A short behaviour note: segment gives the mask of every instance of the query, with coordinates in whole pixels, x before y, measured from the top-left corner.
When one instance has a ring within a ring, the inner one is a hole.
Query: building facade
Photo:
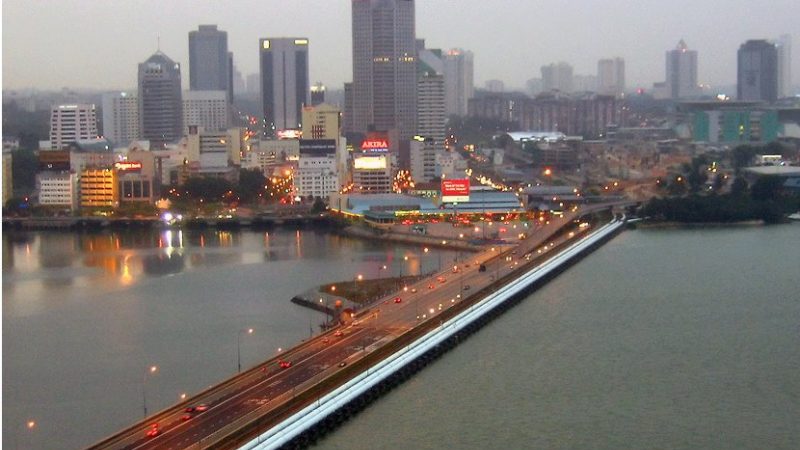
[[[309,42],[307,38],[262,38],[260,42],[260,58],[261,92],[265,132],[265,136],[272,137],[280,130],[301,128],[302,115],[302,107],[308,103],[308,96],[310,91],[309,82],[308,49]]]
[[[70,105],[56,105],[51,108],[50,121],[50,150],[57,150],[64,149],[70,144],[80,140],[87,140],[98,136],[96,111],[94,104],[72,104]]]
[[[46,206],[61,207],[72,210],[77,209],[77,186],[75,174],[68,171],[44,171],[36,175],[36,184],[38,196],[38,204]]]
[[[619,96],[625,92],[625,63],[623,58],[617,57],[616,58],[602,59],[598,61],[597,75],[598,93],[602,94]]]
[[[420,73],[418,80],[417,99],[417,106],[418,110],[417,115],[417,125],[418,135],[433,139],[438,146],[444,146],[447,120],[445,102],[445,83],[444,76],[439,74],[428,72]]]
[[[336,157],[337,153],[337,140],[331,139],[305,139],[300,141],[298,166],[294,173],[294,181],[295,195],[302,197],[315,197],[326,198],[331,194],[338,192],[340,188]]]
[[[228,48],[227,32],[218,30],[216,25],[200,25],[197,30],[189,31],[189,71],[190,91],[222,91],[232,95],[229,91],[231,80],[230,76],[232,68]],[[232,96],[227,100],[232,102]]]
[[[115,92],[102,94],[103,136],[117,147],[127,145],[139,138],[138,96],[125,92]]]
[[[80,208],[115,208],[119,206],[119,194],[116,171],[111,168],[85,168],[80,173],[79,187],[80,197]]]
[[[324,103],[303,108],[302,113],[302,133],[303,139],[333,139],[339,141],[341,130],[341,111],[337,107]]]
[[[740,46],[737,55],[737,98],[741,101],[759,101],[774,102],[778,97],[779,80],[778,61],[778,50],[776,45],[766,40],[749,40]]]
[[[347,111],[348,128],[357,133],[397,130],[399,141],[407,141],[416,134],[417,92],[417,76],[415,26],[415,0],[352,0],[353,66],[352,97],[352,112]]]
[[[443,55],[444,66],[445,90],[445,107],[447,116],[451,115],[466,116],[468,111],[468,100],[474,97],[474,75],[473,52],[460,49],[451,49]]]
[[[182,98],[183,128],[183,134],[187,135],[190,126],[197,126],[209,131],[217,131],[226,130],[229,126],[229,120],[227,95],[226,91],[220,90],[208,91],[194,90],[192,91],[185,91]]]
[[[699,94],[697,75],[698,68],[697,51],[689,49],[685,42],[681,39],[675,49],[666,52],[666,94],[668,98],[677,99],[694,97]]]
[[[411,142],[410,149],[410,170],[412,179],[416,182],[431,182],[437,179],[437,150],[438,144],[434,139],[422,136],[418,136]]]
[[[559,62],[544,66],[541,67],[541,71],[543,87],[544,92],[556,90],[566,93],[571,93],[573,90],[573,70],[572,66],[564,62]]]
[[[783,34],[778,39],[776,43],[778,54],[778,97],[783,98],[792,96],[793,92],[792,83],[792,76],[791,39],[791,35],[787,34]]]
[[[152,148],[163,148],[166,144],[175,142],[182,137],[182,101],[180,65],[173,61],[159,50],[144,62],[139,64],[138,71],[138,109],[140,138],[151,142]]]

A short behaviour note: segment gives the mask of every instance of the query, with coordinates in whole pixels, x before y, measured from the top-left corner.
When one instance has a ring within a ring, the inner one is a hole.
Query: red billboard
[[[362,151],[367,152],[387,152],[389,147],[388,140],[384,139],[368,139],[363,141],[361,147]]]
[[[443,179],[441,185],[442,202],[465,202],[469,201],[470,185],[469,179]]]

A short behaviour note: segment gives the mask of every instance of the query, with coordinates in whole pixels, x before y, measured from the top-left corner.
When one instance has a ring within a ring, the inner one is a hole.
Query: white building
[[[318,140],[304,140],[300,142],[300,151],[297,168],[294,173],[294,181],[295,195],[302,197],[316,197],[327,198],[329,194],[336,193],[340,189],[339,178],[337,171],[337,145],[335,139],[322,139]]]
[[[436,150],[439,145],[431,138],[425,138],[420,136],[411,141],[410,150],[410,169],[412,179],[416,182],[428,182],[435,181],[437,177],[436,172]]]
[[[563,62],[560,62],[541,67],[542,80],[543,86],[543,91],[548,92],[546,91],[556,90],[567,93],[573,92],[573,67],[567,63]]]
[[[699,94],[697,78],[698,69],[697,51],[690,50],[682,39],[675,49],[666,52],[666,78],[665,85],[667,96],[674,99],[686,98],[696,96]]]
[[[126,146],[137,139],[139,135],[138,101],[136,96],[125,92],[115,92],[111,93],[103,93],[102,100],[103,136],[116,147]]]
[[[443,151],[438,151],[436,157],[436,165],[437,171],[436,176],[439,178],[458,179],[467,178],[466,171],[468,167],[467,162],[457,152]]]
[[[222,90],[216,91],[192,91],[183,91],[183,131],[184,135],[189,135],[189,126],[197,126],[209,132],[214,132],[228,130],[229,119],[227,96],[227,92]]]
[[[791,35],[787,34],[783,34],[777,40],[776,45],[778,52],[778,98],[788,97],[792,96],[792,75],[791,68],[792,64],[791,59]]]
[[[467,116],[468,100],[474,97],[474,77],[473,54],[471,51],[467,51],[460,49],[451,49],[444,54],[445,100],[447,115],[452,115]]]
[[[50,129],[50,149],[55,150],[65,149],[68,144],[76,141],[94,138],[98,136],[96,112],[94,104],[73,104],[71,105],[56,105],[51,108]]]
[[[208,131],[192,126],[187,137],[188,157],[188,164],[192,169],[203,171],[219,169],[225,173],[230,166],[241,164],[241,128],[233,128],[222,131]]]
[[[75,173],[65,172],[46,172],[38,173],[36,178],[39,204],[49,206],[56,206],[73,209],[77,206],[77,181]]]
[[[431,138],[435,141],[436,145],[443,146],[446,132],[445,85],[444,77],[438,74],[426,73],[418,76],[417,105],[417,134],[427,138]]]

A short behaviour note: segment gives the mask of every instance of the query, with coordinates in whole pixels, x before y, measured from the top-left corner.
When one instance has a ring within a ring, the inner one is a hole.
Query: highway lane
[[[527,231],[529,235],[515,247],[504,250],[497,246],[477,254],[471,254],[458,261],[456,274],[452,272],[452,265],[431,277],[406,286],[406,290],[379,300],[368,306],[363,314],[359,314],[354,325],[343,330],[344,336],[336,337],[337,331],[332,330],[283,353],[279,358],[275,358],[244,373],[228,386],[213,389],[193,399],[192,404],[206,403],[209,409],[186,420],[182,420],[183,408],[173,408],[166,414],[141,423],[116,444],[102,445],[93,448],[154,449],[173,449],[200,448],[222,437],[236,424],[256,414],[263,415],[275,410],[298,393],[343,368],[338,365],[345,360],[347,366],[365,356],[379,344],[384,344],[410,330],[422,322],[429,320],[528,262],[525,258],[526,254],[539,255],[545,248],[549,249],[561,242],[576,237],[565,234],[556,241],[549,239],[560,227],[571,222],[579,213],[571,211],[560,217]],[[152,438],[145,435],[152,422],[159,423],[160,433]],[[281,369],[278,360],[292,361],[291,367]],[[479,271],[480,263],[486,266],[484,273]],[[587,228],[576,228],[577,233],[584,232]],[[400,296],[401,302],[395,303],[394,298]]]

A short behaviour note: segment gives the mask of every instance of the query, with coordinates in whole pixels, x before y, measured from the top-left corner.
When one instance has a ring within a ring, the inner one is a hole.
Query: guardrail
[[[286,444],[336,411],[383,381],[405,366],[452,337],[461,330],[470,325],[495,308],[526,289],[530,285],[557,270],[563,264],[578,256],[603,240],[625,224],[624,219],[615,219],[575,242],[558,255],[540,265],[535,267],[487,296],[459,314],[443,323],[439,327],[335,389],[246,444],[239,448],[246,450],[259,450],[276,448]]]

